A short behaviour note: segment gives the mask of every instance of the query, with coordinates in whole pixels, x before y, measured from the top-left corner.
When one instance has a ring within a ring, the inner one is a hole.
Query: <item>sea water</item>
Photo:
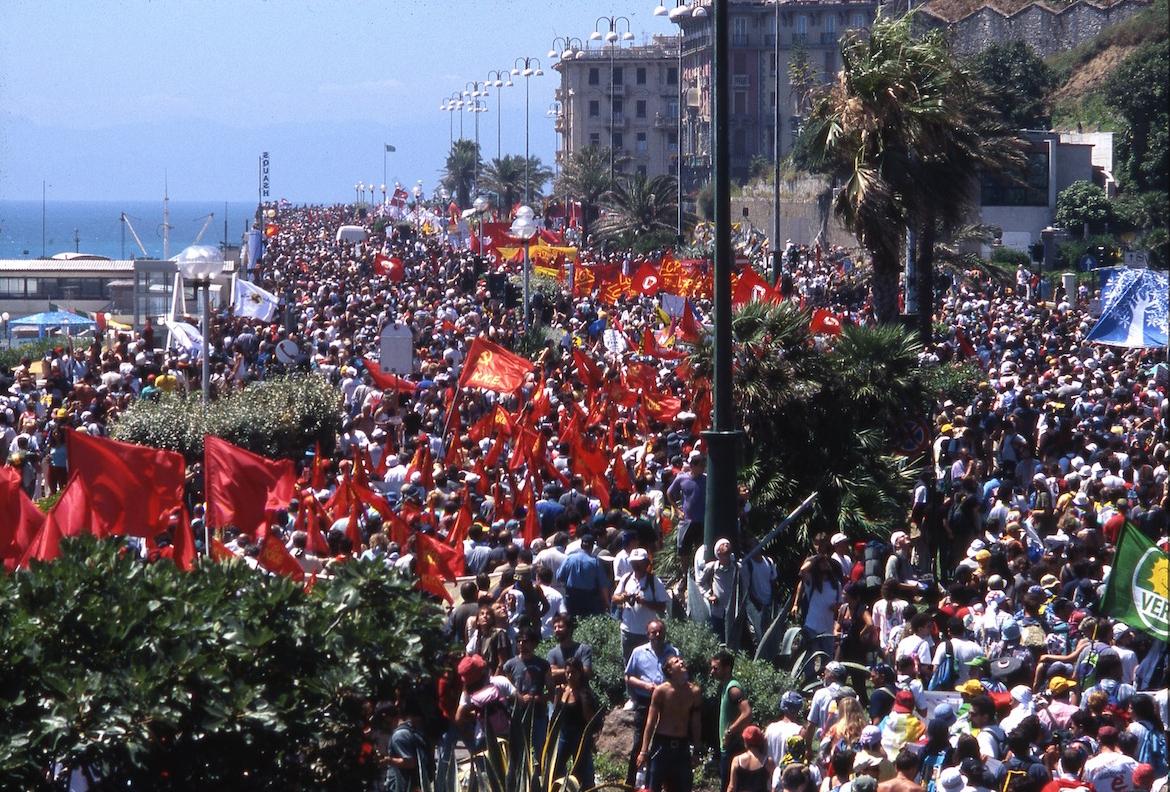
[[[42,214],[42,201],[0,200],[0,259],[32,259],[64,252],[81,252],[116,259],[163,257],[163,203],[162,199],[155,201],[46,201]],[[209,214],[214,214],[200,240],[200,244],[216,245],[225,241],[225,217],[227,244],[237,245],[255,217],[256,201],[191,201],[171,200],[169,204],[170,252],[172,256],[194,243]],[[119,219],[124,212],[146,250],[146,256]]]

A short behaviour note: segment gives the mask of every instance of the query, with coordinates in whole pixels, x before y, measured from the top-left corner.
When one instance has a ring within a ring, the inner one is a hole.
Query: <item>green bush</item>
[[[117,439],[181,452],[191,461],[202,456],[204,435],[210,434],[262,455],[274,458],[299,458],[318,441],[326,451],[330,449],[341,426],[340,396],[337,390],[319,376],[302,374],[279,377],[252,384],[243,390],[213,401],[205,411],[198,396],[169,395],[156,402],[138,401],[113,425],[112,436]]]
[[[924,368],[922,378],[924,392],[940,401],[952,400],[957,404],[968,404],[977,393],[979,383],[984,380],[984,374],[976,363],[968,361],[959,361]]]
[[[1013,275],[1015,267],[1022,266],[1030,269],[1033,265],[1031,258],[1026,252],[1003,246],[997,246],[992,249],[990,257],[991,262],[998,264],[1009,265],[1013,268]]]
[[[31,790],[61,789],[46,777],[55,764],[83,770],[94,779],[90,789],[185,790],[207,788],[239,789],[250,778],[257,789],[367,789],[377,768],[360,760],[367,702],[392,698],[396,688],[422,676],[436,646],[442,614],[380,563],[355,562],[342,566],[332,580],[320,580],[310,592],[286,577],[261,575],[241,563],[205,563],[185,574],[166,561],[146,566],[114,543],[85,538],[63,541],[61,558],[0,579],[0,772],[5,788]]]
[[[619,622],[608,616],[597,616],[581,620],[575,633],[575,639],[592,646],[594,686],[600,697],[614,706],[620,706],[626,699]],[[736,652],[734,675],[741,682],[754,711],[753,720],[762,725],[778,718],[779,695],[785,690],[798,688],[796,681],[767,662],[755,660],[743,652]],[[715,695],[715,685],[709,674],[709,660],[723,647],[706,625],[686,620],[666,619],[667,640],[676,647],[685,662],[693,680],[700,684],[708,697]],[[542,656],[553,646],[549,640],[539,649]]]
[[[42,358],[55,347],[64,345],[62,338],[55,336],[32,341],[0,350],[0,371],[7,372],[19,365],[22,359],[27,357],[34,362]]]

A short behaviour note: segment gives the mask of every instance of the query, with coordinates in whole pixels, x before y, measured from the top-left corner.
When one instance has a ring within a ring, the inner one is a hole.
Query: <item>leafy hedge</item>
[[[591,645],[593,658],[593,678],[598,694],[612,705],[619,706],[627,699],[618,622],[609,616],[598,616],[581,620],[575,632],[575,639]],[[734,676],[742,685],[753,708],[753,721],[764,725],[779,718],[779,697],[784,690],[800,688],[796,680],[765,661],[758,661],[741,652],[736,652]],[[686,620],[666,619],[667,640],[676,647],[685,661],[693,680],[701,684],[707,697],[715,695],[716,685],[709,675],[709,663],[712,656],[723,647],[706,625]],[[553,646],[550,641],[541,647],[542,657]]]
[[[440,613],[380,564],[356,562],[342,566],[335,580],[318,582],[310,593],[285,577],[261,575],[238,562],[221,565],[205,563],[192,573],[182,573],[167,561],[147,566],[109,543],[88,538],[63,541],[61,559],[0,578],[0,775],[9,789],[52,789],[46,774],[54,765],[82,769],[95,780],[90,789],[182,790],[215,788],[240,789],[246,778],[255,789],[367,789],[375,768],[359,760],[366,702],[391,698],[396,687],[420,676],[433,654],[441,620]]]
[[[340,393],[319,375],[295,374],[254,383],[241,391],[215,400],[204,409],[197,394],[164,396],[157,402],[138,400],[114,425],[111,435],[117,439],[181,452],[190,460],[202,456],[204,434],[211,434],[252,451],[273,458],[298,458],[317,441],[327,450],[331,448],[342,421]]]

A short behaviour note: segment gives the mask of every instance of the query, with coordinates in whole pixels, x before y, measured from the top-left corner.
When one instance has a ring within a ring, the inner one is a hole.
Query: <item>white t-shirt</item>
[[[619,615],[623,630],[637,635],[646,635],[649,623],[662,615],[644,604],[645,602],[658,603],[666,603],[667,593],[664,585],[658,577],[649,573],[640,581],[631,573],[618,579],[615,585],[615,594],[640,594],[642,601],[632,606],[626,605],[620,606]]]
[[[915,657],[919,665],[930,665],[932,658],[930,640],[911,633],[900,640],[895,650],[895,661],[908,656]]]
[[[1086,761],[1082,778],[1093,783],[1096,789],[1109,792],[1130,792],[1134,789],[1132,775],[1138,763],[1132,758],[1120,752],[1104,751]]]
[[[965,664],[983,654],[982,648],[975,642],[960,638],[948,639],[953,647],[958,683],[964,682],[971,678],[970,674],[971,668]],[[939,643],[935,650],[933,658],[933,666],[937,668],[947,652],[947,641]]]
[[[801,724],[785,720],[779,720],[770,724],[765,728],[764,733],[769,757],[779,766],[786,752],[786,747],[788,739],[800,733],[803,728]]]

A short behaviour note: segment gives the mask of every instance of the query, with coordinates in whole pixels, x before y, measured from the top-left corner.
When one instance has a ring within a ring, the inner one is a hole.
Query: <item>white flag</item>
[[[278,298],[273,294],[245,280],[237,278],[234,283],[232,303],[235,314],[239,316],[259,319],[266,322],[271,320],[276,314],[279,303]]]
[[[171,321],[166,323],[170,333],[168,347],[176,347],[188,353],[194,358],[202,354],[203,338],[198,329],[189,323]]]

